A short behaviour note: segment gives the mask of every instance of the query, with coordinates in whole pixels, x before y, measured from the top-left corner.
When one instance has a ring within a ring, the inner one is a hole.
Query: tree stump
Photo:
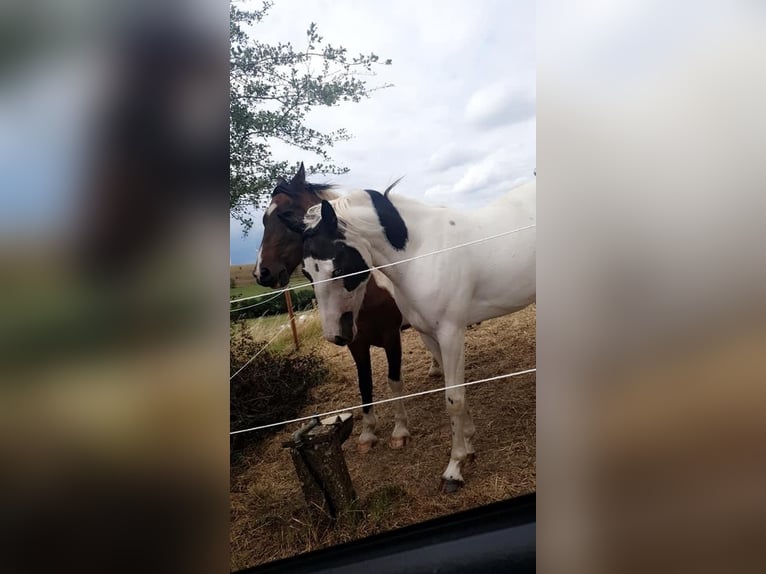
[[[353,423],[351,412],[321,420],[315,419],[293,434],[292,438],[281,445],[290,452],[309,510],[315,514],[336,519],[344,513],[357,498],[350,477],[341,445],[350,436]]]

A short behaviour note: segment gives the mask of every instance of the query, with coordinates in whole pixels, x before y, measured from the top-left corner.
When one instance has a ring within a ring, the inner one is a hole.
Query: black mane
[[[319,198],[319,193],[323,191],[331,189],[336,186],[329,184],[318,184],[306,182],[304,185],[304,190]],[[280,193],[284,193],[290,196],[293,192],[290,187],[290,183],[281,180],[270,194],[272,198]]]
[[[335,186],[331,184],[316,184],[307,182],[305,186],[306,190],[311,193],[318,197],[319,192],[321,192],[332,189]]]

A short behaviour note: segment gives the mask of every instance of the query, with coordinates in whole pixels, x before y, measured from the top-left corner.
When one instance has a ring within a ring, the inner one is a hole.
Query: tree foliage
[[[369,87],[366,80],[375,74],[375,66],[391,64],[391,60],[382,60],[374,53],[350,56],[345,48],[325,43],[314,22],[306,30],[306,46],[299,50],[290,43],[269,44],[250,37],[248,30],[265,25],[263,20],[272,4],[267,1],[257,10],[245,11],[232,4],[230,16],[230,213],[248,229],[253,225],[248,213],[251,206],[264,206],[277,178],[293,171],[287,161],[278,161],[273,157],[271,147],[276,140],[317,155],[320,159],[318,163],[308,166],[308,172],[338,174],[348,172],[347,168],[334,164],[329,151],[336,142],[350,139],[350,134],[343,128],[329,132],[321,132],[306,125],[306,116],[311,109],[320,106],[336,106],[343,102],[357,102],[389,84]]]

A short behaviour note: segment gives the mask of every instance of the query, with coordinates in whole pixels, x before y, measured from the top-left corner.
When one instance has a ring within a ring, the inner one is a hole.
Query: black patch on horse
[[[336,253],[335,238],[329,237],[320,234],[308,235],[304,235],[304,258],[309,257],[319,260],[334,260]]]
[[[338,276],[357,272],[361,273],[343,279],[344,288],[348,291],[352,291],[358,287],[368,279],[370,274],[368,267],[358,250],[338,241],[338,254],[334,260],[335,272]]]
[[[337,277],[348,274],[358,272],[360,273],[343,279],[344,288],[349,292],[354,290],[367,280],[370,275],[369,267],[364,260],[358,250],[335,238],[328,237],[322,234],[317,234],[307,238],[304,242],[304,257],[311,257],[318,260],[332,260],[334,268],[333,276]]]
[[[392,246],[397,250],[403,250],[408,240],[408,230],[404,221],[401,217],[398,211],[388,198],[382,194],[374,190],[365,190],[370,196],[374,207],[378,215],[379,221],[384,230],[387,239]]]

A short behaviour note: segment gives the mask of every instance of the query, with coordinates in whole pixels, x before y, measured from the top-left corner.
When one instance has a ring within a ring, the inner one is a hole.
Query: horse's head
[[[307,191],[304,167],[302,163],[297,173],[289,183],[280,177],[272,194],[272,199],[263,217],[264,235],[253,274],[259,284],[270,287],[282,287],[287,285],[290,276],[302,260],[302,237],[283,223],[285,219],[302,218],[309,207],[319,202],[319,197]],[[328,186],[316,186],[324,188]]]
[[[319,211],[321,219],[307,228],[303,220],[293,220],[289,223],[294,231],[303,233],[303,273],[311,282],[327,281],[314,286],[316,296],[319,307],[324,338],[341,346],[350,343],[356,335],[356,325],[358,314],[365,296],[366,284],[370,277],[369,252],[362,244],[354,245],[347,239],[343,230],[339,227],[337,216],[330,202],[322,201]],[[342,279],[329,280],[352,273],[356,274]],[[315,207],[309,213],[307,219],[313,219]]]

